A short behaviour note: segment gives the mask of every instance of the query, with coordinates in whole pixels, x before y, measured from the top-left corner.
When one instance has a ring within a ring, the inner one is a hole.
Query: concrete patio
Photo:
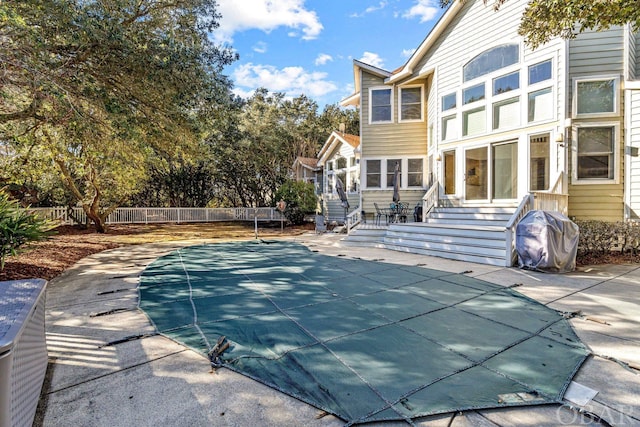
[[[53,426],[131,426],[187,425],[195,426],[340,426],[342,421],[315,408],[226,369],[211,373],[209,362],[205,357],[166,338],[156,335],[145,314],[137,309],[137,275],[157,257],[194,242],[171,242],[113,249],[84,259],[49,284],[47,295],[47,336],[50,365],[34,425]],[[326,255],[362,258],[462,273],[504,286],[518,285],[518,291],[562,312],[580,312],[571,321],[577,333],[593,353],[573,380],[597,392],[596,396],[582,406],[569,402],[564,406],[545,406],[475,411],[424,418],[416,421],[418,426],[519,426],[598,425],[636,426],[640,424],[640,265],[610,265],[585,268],[563,275],[548,274],[448,260],[380,249],[344,247],[336,234],[308,234],[294,239]],[[407,423],[384,423],[385,427]]]

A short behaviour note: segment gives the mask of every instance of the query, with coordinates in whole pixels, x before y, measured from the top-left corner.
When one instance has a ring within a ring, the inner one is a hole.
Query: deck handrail
[[[347,215],[346,220],[346,224],[345,224],[347,232],[347,235],[349,235],[351,230],[361,223],[362,217],[360,205],[351,212]]]
[[[429,213],[433,208],[438,206],[439,192],[439,182],[436,180],[425,194],[422,199],[423,203],[422,222],[425,222],[426,218]]]
[[[549,191],[536,191],[531,193],[534,195],[534,205],[532,209],[550,211],[556,211],[561,213],[566,216],[568,215],[568,203],[569,195],[562,192],[564,177],[564,173],[561,173],[558,177],[555,184],[551,187]]]
[[[506,247],[505,266],[509,267],[513,265],[515,258],[515,242],[514,242],[516,231],[515,229],[518,223],[534,206],[534,198],[533,194],[527,194],[523,198],[518,207],[509,220],[505,228],[506,234]]]

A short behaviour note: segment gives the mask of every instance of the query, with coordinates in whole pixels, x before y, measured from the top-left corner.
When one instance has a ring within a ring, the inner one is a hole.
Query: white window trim
[[[529,103],[529,98],[530,94],[548,89],[550,89],[551,96],[553,101],[557,101],[556,91],[555,88],[555,84],[550,85],[550,81],[548,79],[543,86],[539,82],[534,86],[528,86],[527,91],[522,93],[523,98],[522,101],[523,105],[521,107],[523,111],[524,118],[524,122],[528,125],[537,125],[554,121],[556,120],[557,112],[557,102],[552,102],[552,114],[551,118],[539,120],[529,121],[528,113]]]
[[[369,88],[369,125],[388,124],[392,124],[394,121],[394,91],[392,87],[388,86],[378,86]],[[372,112],[373,104],[372,105],[373,98],[373,92],[380,90],[390,90],[390,120],[378,121],[373,121],[372,116]]]
[[[492,130],[491,120],[492,118],[492,104],[485,98],[482,102],[478,101],[478,102],[471,104],[467,104],[473,106],[470,108],[466,108],[462,109],[460,117],[459,126],[459,130],[460,134],[458,139],[463,140],[467,139],[471,139],[483,136],[494,133],[498,133]],[[471,135],[465,135],[464,131],[465,131],[464,125],[465,113],[475,110],[481,110],[484,109],[485,115],[485,128],[484,132],[479,133]]]
[[[592,122],[581,124],[576,124],[572,130],[572,168],[571,172],[572,180],[572,185],[587,185],[610,184],[620,184],[620,122],[610,122]],[[579,179],[577,175],[578,139],[578,129],[588,127],[614,127],[614,145],[613,147],[614,161],[613,179]]]
[[[468,53],[462,62],[462,64],[459,68],[459,81],[461,85],[465,87],[473,85],[473,82],[479,82],[486,79],[489,76],[495,76],[504,73],[506,74],[505,70],[515,70],[520,68],[524,62],[524,39],[518,35],[514,41],[506,42],[503,40],[496,40],[492,43],[485,45],[483,50],[478,52],[472,52]],[[510,44],[517,44],[519,51],[519,60],[517,63],[483,75],[467,81],[464,81],[464,66],[466,65],[480,54],[500,46]]]
[[[441,131],[440,136],[442,142],[447,142],[454,141],[460,138],[461,126],[459,122],[457,113],[455,113],[456,109],[446,110],[449,112],[455,112],[452,114],[443,115],[440,121],[440,125]],[[446,139],[444,138],[445,130],[445,119],[453,119],[456,130],[456,136],[450,136]]]
[[[460,196],[459,191],[459,184],[460,180],[458,175],[461,165],[459,165],[459,154],[460,150],[457,148],[451,147],[453,148],[444,149],[439,153],[440,157],[438,171],[440,182],[439,181],[440,189],[440,198],[447,199],[458,199]],[[455,192],[451,194],[445,194],[445,171],[444,160],[445,154],[445,153],[454,152],[454,184]],[[464,168],[462,165],[462,171]]]
[[[381,161],[381,175],[380,179],[381,185],[380,187],[362,187],[360,188],[376,191],[393,191],[392,183],[388,183],[386,174],[394,172],[387,169],[387,160],[400,160],[401,180],[401,190],[413,190],[423,188],[425,188],[426,177],[427,157],[425,156],[417,155],[413,156],[393,157],[367,158],[363,166],[365,180],[367,175],[366,166],[367,161]],[[422,186],[408,186],[408,159],[422,159]]]
[[[550,130],[531,133],[526,135],[526,159],[527,165],[526,169],[527,173],[527,180],[526,187],[528,192],[548,192],[554,184],[552,177],[557,175],[555,166],[554,168],[552,143],[553,129],[548,129]],[[531,139],[533,138],[547,136],[549,137],[549,187],[545,190],[531,190],[531,166],[530,162],[531,158]]]
[[[460,107],[460,103],[459,96],[461,95],[461,91],[455,90],[448,92],[444,95],[440,96],[440,103],[439,107],[442,114],[451,113],[449,112],[455,111]],[[451,96],[449,95],[454,95],[456,102],[456,106],[452,108],[449,108],[445,110],[443,107],[443,99],[447,96]]]
[[[508,98],[501,99],[503,98],[495,99],[491,104],[491,119],[490,128],[487,130],[492,133],[502,132],[514,129],[522,128],[522,123],[523,109],[521,93],[519,90],[516,95]],[[495,109],[496,104],[505,104],[507,101],[517,99],[518,107],[518,113],[519,115],[517,124],[515,124],[501,128],[494,128],[495,112],[494,107]],[[514,91],[510,91],[509,93],[514,93]]]
[[[427,171],[427,165],[428,157],[422,156],[416,156],[414,157],[410,156],[403,160],[406,166],[402,171],[403,175],[403,183],[405,184],[403,188],[407,189],[411,189],[424,188],[425,186]],[[422,180],[421,185],[417,186],[408,186],[409,178],[409,174],[408,165],[409,161],[414,159],[422,159],[422,170],[421,168]]]
[[[601,75],[599,76],[594,76],[574,78],[573,80],[572,107],[572,118],[596,118],[618,116],[620,113],[620,75]],[[579,114],[577,113],[578,105],[578,83],[594,81],[602,81],[605,80],[614,80],[614,96],[613,103],[614,111],[610,112]]]
[[[472,85],[467,85],[461,88],[460,92],[461,100],[461,109],[471,109],[480,105],[487,102],[491,97],[487,95],[487,81],[482,81],[478,80]],[[468,89],[481,84],[485,85],[484,86],[484,96],[482,99],[464,104],[464,90]]]
[[[534,91],[539,89],[531,89],[540,86],[546,87],[551,83],[556,81],[554,71],[557,71],[555,67],[555,61],[553,57],[549,57],[549,58],[541,60],[531,64],[525,64],[524,71],[526,74],[520,83],[523,83],[529,92]],[[548,62],[549,60],[551,63],[551,69],[552,71],[550,79],[544,80],[531,84],[529,84],[529,68],[533,66]]]
[[[406,85],[408,86],[398,87],[398,114],[399,122],[404,123],[410,123],[414,122],[415,123],[424,121],[424,85]],[[413,89],[416,88],[420,88],[420,119],[403,119],[402,114],[402,90],[407,89]]]
[[[364,186],[361,182],[361,188],[369,190],[380,190],[384,189],[383,182],[384,173],[383,169],[386,168],[385,163],[382,158],[367,158],[362,162],[361,167],[361,173],[364,179]],[[380,186],[370,187],[368,180],[368,161],[380,161]]]

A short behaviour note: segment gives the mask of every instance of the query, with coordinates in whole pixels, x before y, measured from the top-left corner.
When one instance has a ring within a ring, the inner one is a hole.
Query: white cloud
[[[327,54],[322,53],[320,54],[319,54],[315,61],[315,65],[317,66],[320,65],[324,65],[328,62],[333,61],[333,57],[332,56]]]
[[[363,56],[358,60],[360,61],[378,68],[384,68],[384,62],[383,60],[378,54],[370,52],[364,52]]]
[[[388,4],[388,2],[386,1],[380,1],[380,3],[376,6],[371,6],[365,9],[365,11],[361,13],[354,13],[349,16],[357,19],[366,15],[385,8]]]
[[[411,49],[403,49],[403,51],[401,53],[403,57],[407,58],[411,57],[416,50],[415,48]]]
[[[419,17],[421,23],[427,22],[433,19],[437,14],[439,10],[438,6],[434,0],[417,0],[415,5],[412,7],[401,16],[404,18],[411,19]]]
[[[304,8],[304,0],[280,0],[276,1],[268,0],[218,0],[218,10],[221,14],[220,26],[213,34],[214,39],[219,42],[231,42],[233,37],[234,33],[251,29],[259,29],[267,33],[279,27],[286,27],[296,29],[288,35],[297,37],[302,31],[302,38],[308,40],[317,38],[323,28],[315,11],[311,11]]]
[[[272,92],[282,92],[289,96],[295,97],[304,94],[310,97],[320,97],[337,90],[337,86],[334,82],[327,80],[327,73],[319,72],[309,72],[301,67],[287,67],[280,69],[270,65],[264,65],[248,63],[239,66],[232,74],[234,80],[237,88],[234,92],[239,95],[253,92],[256,88],[263,87]]]
[[[266,53],[267,51],[267,45],[265,42],[259,41],[254,45],[252,49],[256,52],[259,53]]]

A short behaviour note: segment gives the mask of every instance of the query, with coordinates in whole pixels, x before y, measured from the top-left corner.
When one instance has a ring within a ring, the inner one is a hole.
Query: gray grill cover
[[[516,249],[519,267],[548,272],[569,272],[575,270],[579,233],[579,227],[566,217],[558,212],[532,210],[518,223],[516,231]]]

